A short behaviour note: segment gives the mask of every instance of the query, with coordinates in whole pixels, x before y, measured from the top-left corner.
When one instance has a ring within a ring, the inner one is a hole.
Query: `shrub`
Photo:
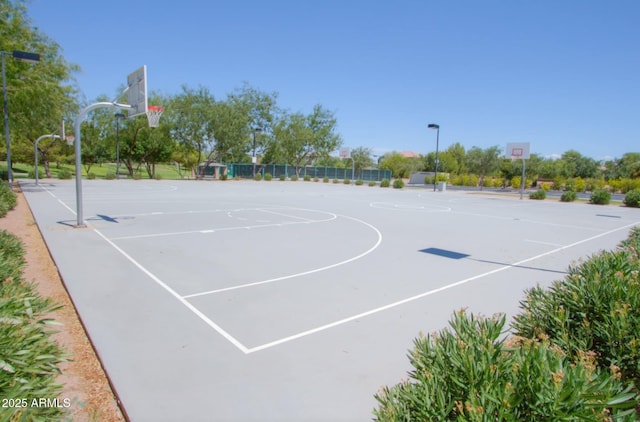
[[[355,185],[360,186],[364,184],[362,183],[364,183],[362,179],[358,179],[355,181]]]
[[[58,178],[62,180],[67,179],[71,179],[72,177],[72,172],[67,169],[63,169],[58,172]]]
[[[259,172],[255,174],[254,179],[254,180],[259,181],[263,180],[262,179],[262,174]]]
[[[303,180],[306,181],[311,181],[311,176],[309,175],[304,175],[304,176]]]
[[[576,192],[570,191],[564,191],[561,196],[560,201],[565,202],[572,202],[576,200],[577,199],[577,195]]]
[[[371,187],[376,186],[376,182],[374,181],[369,181],[368,183],[368,187],[369,186]]]
[[[605,371],[599,371],[591,363],[592,356],[586,356],[584,361],[571,362],[561,350],[544,340],[535,341],[522,339],[508,344],[501,336],[505,322],[505,315],[499,315],[489,318],[469,316],[463,311],[458,311],[450,322],[450,328],[434,334],[417,338],[408,356],[413,369],[409,374],[410,379],[390,388],[384,386],[375,396],[380,406],[372,412],[379,421],[426,421],[467,420],[473,421],[496,420],[506,421],[525,420],[604,420],[612,416],[615,420],[632,420],[635,394],[630,394],[621,381]],[[610,408],[609,402],[616,402],[619,408]]]
[[[640,249],[640,228],[635,227],[626,241],[622,242],[617,250],[600,252],[579,265],[570,269],[563,282],[557,281],[548,289],[537,287],[527,291],[525,300],[519,305],[523,311],[514,318],[513,326],[515,334],[528,338],[548,338],[551,343],[559,347],[574,359],[579,359],[587,352],[594,355],[597,364],[603,371],[611,367],[616,367],[622,380],[640,387],[640,342],[637,337],[640,329],[640,284],[637,279],[640,268],[638,253]]]
[[[298,176],[295,174],[291,176],[290,179],[292,181],[296,181],[298,180]]]
[[[5,215],[7,211],[11,210],[16,207],[17,202],[17,198],[15,193],[11,189],[8,183],[0,180],[0,203],[6,205]]]
[[[56,310],[57,306],[47,299],[43,299],[38,293],[35,286],[22,280],[21,276],[24,252],[18,238],[4,231],[0,231],[0,268],[2,272],[0,282],[0,391],[3,399],[30,402],[41,397],[51,398],[58,397],[61,392],[61,386],[55,381],[60,372],[58,367],[66,358],[58,343],[51,338],[52,333],[48,328],[52,320],[46,315]],[[64,408],[43,406],[10,407],[2,406],[0,410],[0,420],[34,420],[64,420]]]
[[[279,176],[279,180],[281,181],[285,181],[286,179],[286,175],[282,174]]]
[[[529,194],[529,198],[535,200],[544,200],[546,197],[546,191],[543,189],[539,189],[536,191],[532,192]]]
[[[611,194],[608,190],[602,189],[597,189],[592,192],[591,196],[590,201],[593,204],[605,205],[610,203],[611,198]]]
[[[389,187],[390,186],[390,182],[389,179],[383,179],[380,183],[380,187],[385,188]]]
[[[393,188],[397,189],[401,189],[404,187],[404,183],[402,179],[395,179],[393,183]]]
[[[334,184],[338,184],[339,182],[340,181],[336,178],[334,178],[333,181]]]
[[[221,174],[219,179],[222,181],[224,181],[228,180],[228,174],[226,173],[222,173],[224,174]]]
[[[348,185],[350,185],[352,181],[351,179],[346,178],[343,180],[343,184]]]
[[[271,181],[272,179],[272,174],[270,173],[265,173],[264,178],[265,181]]]
[[[96,179],[96,174],[92,172],[90,172],[87,174],[87,178],[90,180],[92,180]]]
[[[314,177],[313,180],[315,182],[319,182],[319,178],[318,177]]]
[[[106,177],[105,175],[106,180],[114,180],[116,178],[116,174],[111,172],[106,173]]]
[[[323,179],[323,183],[328,183],[329,181],[329,177],[325,176]]]
[[[625,197],[623,201],[624,204],[629,207],[640,207],[640,189],[636,189],[628,192]]]

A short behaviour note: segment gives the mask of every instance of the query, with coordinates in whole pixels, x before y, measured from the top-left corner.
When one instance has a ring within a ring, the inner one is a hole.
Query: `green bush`
[[[328,183],[329,181],[329,177],[325,176],[323,179],[323,183]]]
[[[96,174],[92,172],[89,172],[87,175],[87,179],[92,180],[96,179]]]
[[[363,185],[364,183],[362,179],[357,179],[355,182],[356,185],[359,186]]]
[[[343,184],[348,185],[350,185],[352,181],[351,179],[346,178],[344,179],[343,180]]]
[[[577,199],[577,195],[576,192],[570,191],[566,191],[562,193],[560,200],[562,202],[572,202],[576,200]]]
[[[271,181],[272,179],[272,174],[270,173],[265,173],[264,178],[265,181]]]
[[[224,181],[228,180],[228,176],[229,177],[227,173],[224,173],[220,175],[219,180]]]
[[[58,309],[52,302],[41,297],[33,284],[24,282],[21,277],[24,253],[20,241],[12,235],[0,230],[0,268],[2,272],[0,282],[0,398],[10,400],[24,400],[28,403],[35,399],[60,397],[61,386],[55,382],[60,371],[58,365],[65,361],[65,355],[57,342],[51,338],[52,331],[48,327],[53,323],[46,315]],[[24,407],[2,406],[0,410],[0,421],[17,421],[64,420],[64,409],[56,406],[47,407],[29,406]]]
[[[255,174],[254,179],[254,180],[259,181],[263,180],[262,179],[262,174],[258,172],[258,173]]]
[[[339,179],[335,178],[334,178],[332,182],[335,184],[338,184],[339,183]]]
[[[290,180],[292,181],[296,181],[298,180],[298,176],[294,174],[295,175],[290,176]]]
[[[112,180],[116,179],[116,174],[111,172],[107,172],[105,176],[106,180]]]
[[[404,187],[404,183],[402,179],[395,179],[393,183],[393,188],[397,189],[401,189]]]
[[[376,186],[377,183],[374,181],[369,181],[368,183],[368,187],[369,186],[371,187]]]
[[[536,191],[532,192],[529,194],[529,198],[533,200],[544,200],[546,197],[546,191],[543,189],[539,189]]]
[[[566,352],[574,359],[578,359],[587,352],[593,354],[601,370],[616,367],[623,381],[640,387],[640,312],[640,285],[638,278],[640,263],[638,256],[640,249],[640,228],[635,227],[626,241],[622,242],[617,250],[601,252],[575,267],[570,268],[564,281],[557,281],[548,290],[538,287],[528,290],[525,298],[520,305],[522,312],[514,318],[513,326],[517,335],[528,338],[545,338]]]
[[[320,179],[318,177],[314,177],[313,180],[315,182],[319,182]]]
[[[611,198],[611,194],[608,190],[602,189],[597,189],[591,193],[590,203],[594,204],[605,205],[610,203]]]
[[[408,356],[413,370],[409,372],[409,380],[392,387],[384,387],[374,396],[380,405],[373,413],[378,421],[481,421],[597,420],[634,420],[635,395],[618,379],[606,371],[601,371],[593,366],[589,355],[582,361],[572,362],[561,350],[544,340],[520,340],[509,344],[502,337],[505,315],[497,315],[491,318],[468,316],[464,311],[456,312],[450,323],[450,329],[417,338]]]
[[[286,175],[282,174],[279,176],[279,180],[281,181],[285,181],[286,179]]]
[[[309,175],[304,175],[304,176],[303,180],[306,181],[311,181],[311,176]]]
[[[390,186],[390,182],[389,179],[383,179],[380,183],[380,187],[385,188],[389,187]]]
[[[11,189],[8,183],[0,180],[0,203],[4,204],[6,208],[4,214],[0,216],[5,216],[6,212],[13,209],[17,204],[17,198],[15,193]]]
[[[73,178],[72,177],[72,174],[70,170],[66,169],[63,169],[58,172],[58,178],[62,180],[69,179]]]
[[[636,189],[628,192],[625,197],[623,201],[624,204],[629,207],[640,207],[640,189]]]

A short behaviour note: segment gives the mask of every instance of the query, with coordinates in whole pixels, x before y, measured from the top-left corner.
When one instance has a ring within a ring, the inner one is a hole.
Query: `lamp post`
[[[120,119],[125,117],[126,116],[122,113],[117,113],[115,114],[116,122],[116,180],[120,179],[119,178],[120,154],[119,141],[119,123]]]
[[[9,186],[13,188],[13,181],[11,157],[10,146],[10,138],[8,114],[8,106],[6,82],[5,61],[5,55],[12,55],[15,60],[31,63],[35,63],[40,61],[40,57],[39,54],[15,50],[12,52],[0,51],[2,66],[3,92],[4,125],[6,147],[7,165],[7,174]]]
[[[253,153],[252,158],[253,168],[252,175],[255,180],[256,172],[256,165],[257,161],[256,154],[256,133],[258,133],[262,132],[262,128],[254,128],[253,131]]]
[[[436,149],[435,166],[434,187],[434,193],[436,190],[437,179],[438,171],[438,160],[439,140],[439,130],[440,126],[437,124],[435,124],[431,123],[433,124],[428,124],[428,128],[437,130],[437,138]]]

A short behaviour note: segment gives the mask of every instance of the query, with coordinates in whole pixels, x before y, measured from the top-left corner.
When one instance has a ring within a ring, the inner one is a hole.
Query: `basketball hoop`
[[[148,119],[149,127],[158,127],[160,118],[164,111],[164,107],[158,106],[148,106],[146,114],[147,114]]]

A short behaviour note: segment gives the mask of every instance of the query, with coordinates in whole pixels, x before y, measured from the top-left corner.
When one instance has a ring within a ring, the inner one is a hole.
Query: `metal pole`
[[[8,104],[6,83],[5,62],[5,52],[0,52],[0,54],[2,57],[2,68],[3,90],[3,99],[4,121],[4,127],[6,147],[7,174],[8,182],[11,189],[13,186],[12,165],[11,163],[10,140],[9,130],[8,109]]]
[[[434,193],[436,190],[438,172],[438,164],[439,140],[439,125],[437,128],[437,143],[436,148],[435,167],[434,187]]]
[[[253,166],[252,173],[253,178],[255,179],[256,173],[256,132],[254,129],[253,134],[253,149],[252,162]]]
[[[521,201],[523,198],[525,182],[525,160],[523,157],[522,162],[523,166],[522,173],[521,183],[520,196]]]
[[[115,114],[117,126],[117,134],[116,155],[116,178],[118,181],[119,177],[120,155],[119,143],[119,122],[120,118],[125,117],[123,113],[117,113]]]

